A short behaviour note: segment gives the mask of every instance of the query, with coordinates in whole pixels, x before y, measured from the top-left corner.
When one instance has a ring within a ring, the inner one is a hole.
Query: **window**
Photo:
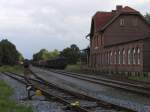
[[[92,63],[91,64],[93,68],[94,66],[94,56],[92,54],[92,58],[91,61]]]
[[[92,41],[92,46],[94,50],[95,47],[95,38],[93,38]]]
[[[117,64],[117,54],[115,50],[114,55],[114,64]]]
[[[98,65],[100,65],[100,52],[98,55]]]
[[[125,64],[126,62],[125,61],[125,57],[126,53],[125,55],[125,49],[123,49],[122,54],[123,54],[122,59],[122,63]]]
[[[93,54],[93,67],[95,67],[95,56]]]
[[[136,18],[134,18],[132,22],[133,22],[133,26],[137,26],[138,24],[138,19]]]
[[[107,55],[105,51],[104,56],[104,65],[106,65],[107,61]]]
[[[95,68],[97,63],[96,61],[97,57],[95,53],[94,58],[94,63],[95,61],[94,66]]]
[[[107,58],[108,62],[107,64],[110,64],[110,56],[109,52],[107,53],[108,57],[107,55],[108,60]]]
[[[103,56],[104,57],[103,54],[104,56],[103,52],[101,56],[102,56],[101,58],[102,60],[101,61],[103,66],[104,62]]]
[[[121,54],[119,50],[118,53],[118,64],[121,64]]]
[[[132,55],[133,60],[133,64],[136,64],[136,51],[134,47],[133,52],[133,57]]]
[[[99,38],[97,34],[96,39],[97,43],[96,41],[97,45],[96,46],[100,45],[99,44]]]
[[[113,64],[112,56],[112,52],[110,52],[110,64]]]
[[[129,48],[128,53],[128,64],[131,64],[131,50]]]
[[[101,57],[102,59],[101,52],[100,54],[100,66],[102,64],[101,59],[102,61]]]
[[[98,61],[99,57],[98,59],[98,54],[96,54],[96,65],[98,65]]]
[[[98,48],[98,38],[97,34],[94,38],[94,49],[97,50],[98,50],[99,46]]]
[[[137,63],[140,64],[141,64],[140,59],[140,57],[141,53],[139,52],[141,52],[139,48],[137,50]]]
[[[124,23],[124,19],[120,19],[120,26],[123,26],[125,22]]]
[[[107,53],[105,51],[104,56],[104,65],[107,64]]]
[[[92,59],[92,64],[94,68],[95,63],[95,59],[93,58],[95,58],[93,54]]]

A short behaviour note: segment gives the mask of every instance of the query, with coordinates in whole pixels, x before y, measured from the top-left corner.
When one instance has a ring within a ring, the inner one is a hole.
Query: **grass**
[[[149,82],[150,80],[150,76],[144,77],[146,76],[129,76],[128,79],[135,80],[144,81]]]
[[[6,84],[3,80],[0,80],[0,112],[32,112],[32,107],[31,106],[27,107],[25,105],[19,104],[18,104],[14,101],[10,100],[10,97],[13,93],[13,91],[11,87]]]
[[[77,64],[73,65],[67,65],[66,69],[64,70],[77,73],[83,73],[87,74],[91,72],[88,71],[84,71],[84,69],[82,69],[84,66],[80,64]],[[129,76],[126,78],[130,80],[134,80],[141,81],[150,82],[150,75],[148,76],[140,75],[142,76]],[[93,73],[91,73],[91,74],[92,74]],[[149,74],[150,74],[150,73],[149,72]]]
[[[19,65],[10,66],[6,65],[0,67],[0,72],[13,72],[17,73],[22,74],[24,70],[23,66]]]
[[[66,71],[77,72],[81,71],[81,65],[80,64],[76,64],[74,65],[67,65],[66,70],[65,68]]]

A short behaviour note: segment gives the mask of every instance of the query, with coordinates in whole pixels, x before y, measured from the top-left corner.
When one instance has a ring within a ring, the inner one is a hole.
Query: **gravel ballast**
[[[42,98],[37,96],[33,96],[32,100],[22,100],[26,98],[27,98],[27,93],[26,86],[23,84],[22,84],[19,82],[3,74],[0,74],[0,79],[4,80],[7,84],[9,84],[14,91],[13,96],[12,94],[11,99],[16,101],[18,103],[23,104],[27,106],[32,106],[33,108],[33,112],[66,112],[63,109],[63,105],[59,103],[55,102],[52,102],[44,100],[45,99],[44,96]],[[34,94],[34,92],[31,93]]]
[[[39,76],[48,81],[55,83],[60,86],[63,87],[68,88],[66,89],[74,90],[86,93],[87,94],[94,96],[105,101],[129,108],[134,109],[139,112],[150,112],[150,98],[148,97],[142,96],[128,92],[123,91],[112,88],[105,86],[91,83],[87,81],[85,81],[70,77],[64,75],[60,75],[55,73],[50,72],[46,70],[39,69],[34,67],[34,68],[31,69],[36,72]]]

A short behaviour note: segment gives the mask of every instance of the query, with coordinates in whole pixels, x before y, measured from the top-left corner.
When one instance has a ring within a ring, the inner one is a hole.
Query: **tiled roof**
[[[132,7],[125,6],[125,7],[121,9],[119,11],[115,10],[111,11],[113,12],[97,12],[93,17],[95,27],[97,31],[107,24],[118,15],[122,13],[130,13],[128,14],[133,13],[140,13],[134,9],[130,8]]]
[[[96,30],[100,29],[101,28],[112,18],[114,14],[111,12],[97,12],[93,18],[95,25]]]
[[[130,12],[128,13],[135,12],[139,12],[134,9],[128,6],[125,6],[124,9],[123,7],[121,11],[124,12]]]

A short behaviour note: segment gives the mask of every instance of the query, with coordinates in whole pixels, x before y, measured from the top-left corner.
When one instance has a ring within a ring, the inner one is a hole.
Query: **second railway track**
[[[75,78],[82,80],[88,81],[94,83],[107,86],[115,88],[120,89],[134,93],[141,95],[148,96],[150,95],[150,86],[148,85],[145,86],[141,84],[136,84],[125,82],[118,81],[110,79],[102,78],[97,78],[90,76],[83,75],[75,73],[67,72],[59,70],[49,69],[45,69],[51,72],[57,73],[63,75],[64,75]]]

